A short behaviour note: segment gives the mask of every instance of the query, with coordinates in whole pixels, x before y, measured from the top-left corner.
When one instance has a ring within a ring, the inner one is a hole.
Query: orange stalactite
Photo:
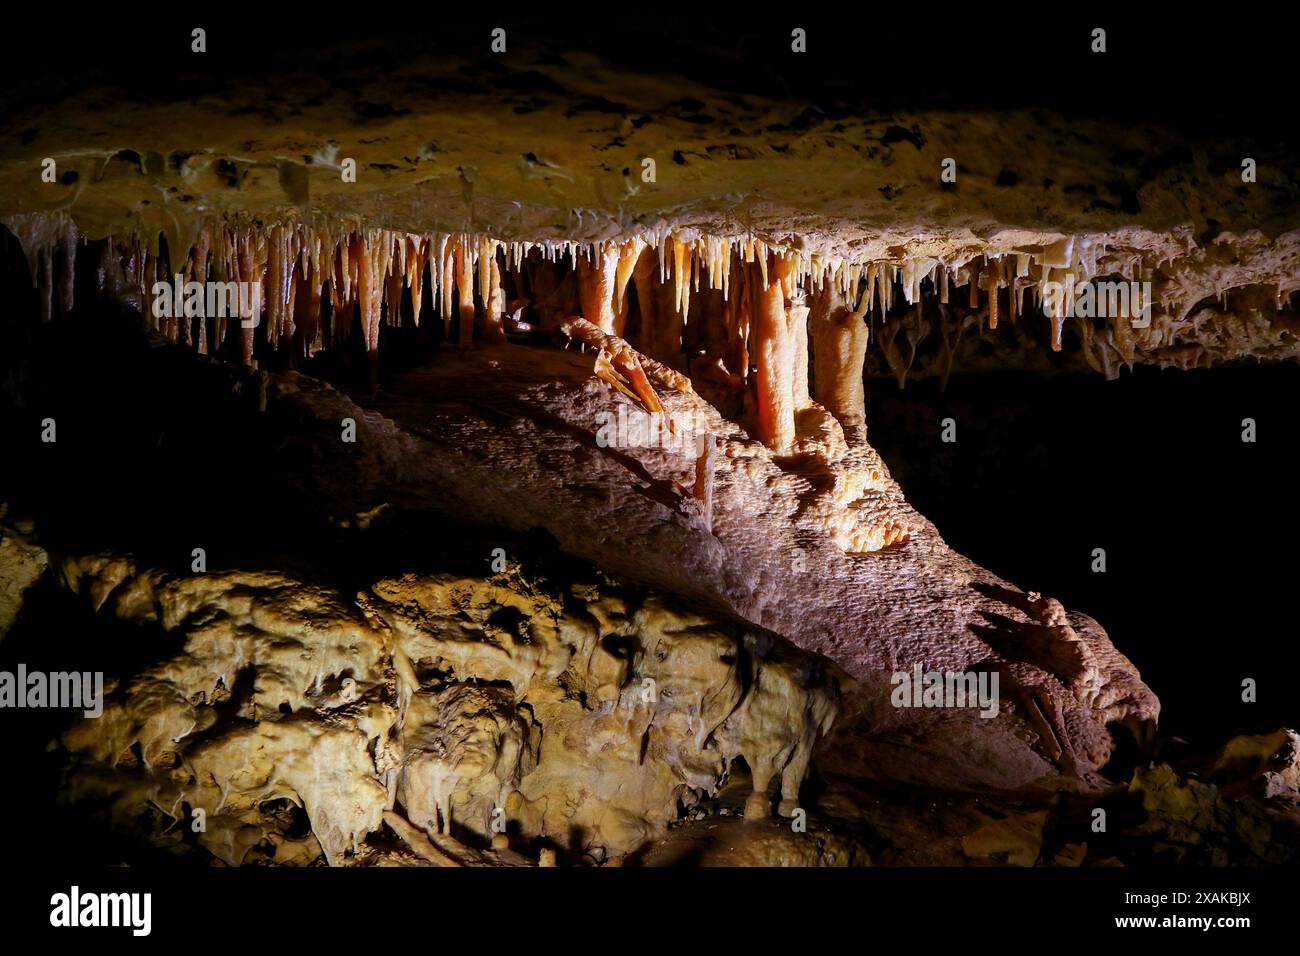
[[[617,334],[614,302],[615,288],[620,257],[617,252],[604,246],[597,246],[590,257],[578,255],[577,269],[582,315],[607,334]]]
[[[474,253],[471,244],[471,237],[467,234],[461,234],[457,239],[455,250],[455,271],[458,300],[459,329],[458,342],[462,349],[473,348],[475,311],[474,298]]]
[[[751,281],[754,349],[757,365],[757,402],[758,438],[772,450],[783,451],[792,446],[795,438],[795,398],[793,389],[795,350],[786,315],[784,281],[791,271],[791,261],[774,254],[771,275],[775,281],[767,283],[767,266],[760,261],[756,269],[759,281]]]

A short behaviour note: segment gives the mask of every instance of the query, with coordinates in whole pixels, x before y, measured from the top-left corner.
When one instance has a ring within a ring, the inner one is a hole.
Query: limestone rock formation
[[[0,637],[41,575],[131,653],[110,681],[103,715],[64,728],[56,743],[70,805],[105,810],[115,828],[175,853],[243,864],[497,866],[695,862],[818,865],[900,862],[1088,865],[1112,858],[1079,829],[1077,799],[1129,799],[1135,837],[1207,862],[1288,860],[1299,783],[1294,732],[1230,742],[1214,772],[1247,785],[1210,783],[1168,763],[1118,766],[1122,749],[1151,750],[1161,703],[1097,621],[1040,592],[1026,592],[954,550],[908,501],[869,438],[866,383],[989,368],[1088,369],[1112,378],[1140,363],[1184,369],[1300,357],[1300,168],[1284,148],[1258,151],[1270,189],[1242,189],[1240,156],[1161,127],[1137,128],[1037,109],[988,114],[916,109],[834,117],[807,103],[691,83],[583,53],[559,59],[534,50],[503,61],[465,90],[465,58],[440,54],[325,81],[301,76],[269,98],[265,84],[234,78],[217,95],[129,97],[105,111],[102,90],[60,88],[50,101],[0,103],[16,135],[0,137],[0,217],[35,312],[5,327],[4,396],[28,438],[79,384],[95,414],[148,417],[137,449],[175,507],[129,514],[117,536],[58,517],[74,500],[44,500],[47,525],[0,525]],[[255,513],[224,555],[178,547],[159,528],[218,508]],[[473,530],[502,541],[473,568],[439,566],[423,546]],[[65,417],[45,475],[95,443],[96,427]],[[110,326],[137,343],[121,380],[93,374]],[[197,462],[238,480],[190,493]],[[530,539],[554,548],[543,571],[519,557]],[[936,175],[949,156],[961,156],[959,190]],[[1115,176],[1095,183],[1097,157],[1120,158]],[[904,815],[893,787],[927,807]],[[49,354],[78,356],[65,377]],[[990,815],[971,793],[1005,802]]]
[[[22,521],[18,527],[8,531],[4,523],[0,523],[0,639],[9,630],[21,609],[25,593],[37,582],[46,571],[49,565],[48,557],[44,550],[30,540],[31,521]],[[5,516],[0,512],[0,522]]]
[[[197,843],[224,862],[366,862],[377,850],[362,842],[394,814],[419,832],[487,843],[497,834],[530,842],[543,839],[576,857],[620,858],[665,831],[681,810],[718,791],[738,757],[753,769],[754,790],[746,814],[764,817],[772,813],[771,781],[779,780],[781,813],[794,813],[815,742],[831,727],[846,677],[834,667],[765,633],[671,610],[653,597],[634,599],[622,589],[592,582],[561,592],[522,577],[517,567],[485,579],[407,576],[379,581],[352,600],[282,575],[236,573],[175,577],[116,556],[65,558],[58,570],[68,587],[103,613],[182,637],[179,653],[136,676],[111,696],[102,718],[81,720],[64,735],[63,744],[75,758],[67,779],[70,800],[111,797],[119,825],[145,818],[147,834],[160,839],[202,811]],[[310,833],[298,833],[288,807],[302,810]]]

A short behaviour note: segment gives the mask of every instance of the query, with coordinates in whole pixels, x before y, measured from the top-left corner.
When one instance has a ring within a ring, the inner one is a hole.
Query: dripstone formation
[[[1295,734],[1234,741],[1223,754],[1218,786],[1112,762],[1155,741],[1160,702],[1096,620],[1001,579],[954,551],[908,501],[870,442],[864,390],[964,368],[1090,369],[1111,378],[1140,363],[1187,369],[1300,355],[1300,219],[1291,158],[1260,154],[1271,189],[1243,189],[1239,156],[1179,144],[1175,133],[1016,111],[997,117],[936,111],[833,119],[800,103],[683,84],[579,54],[564,63],[521,53],[469,93],[449,81],[464,64],[448,56],[327,85],[299,76],[282,96],[235,83],[219,97],[126,100],[104,112],[96,90],[69,91],[52,106],[13,110],[0,149],[0,221],[23,254],[32,315],[7,317],[6,398],[23,417],[58,421],[60,449],[87,434],[41,399],[57,392],[27,355],[76,354],[90,368],[102,328],[129,326],[141,377],[172,382],[153,480],[178,493],[176,538],[215,498],[186,491],[186,429],[222,421],[224,468],[260,442],[245,484],[216,492],[236,521],[246,499],[261,523],[240,554],[195,541],[172,550],[6,514],[0,545],[0,627],[61,599],[135,649],[110,682],[103,717],[76,720],[55,734],[65,801],[153,848],[223,863],[452,866],[706,862],[798,864],[1109,861],[1121,852],[1076,834],[1081,802],[1114,799],[1128,781],[1148,841],[1181,826],[1212,862],[1280,861],[1295,830]],[[968,675],[998,689],[997,707],[897,705],[898,674]],[[900,811],[899,791],[943,796],[929,821]],[[1092,185],[1096,157],[1130,156],[1103,188]],[[1230,798],[1244,822],[1229,834],[1207,806]],[[438,535],[465,539],[454,562],[431,558]],[[959,156],[958,189],[946,189],[937,171]],[[972,794],[1003,804],[990,818]],[[1013,157],[999,144],[1025,130]]]

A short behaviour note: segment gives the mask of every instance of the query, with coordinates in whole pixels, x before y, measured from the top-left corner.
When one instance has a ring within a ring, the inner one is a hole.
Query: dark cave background
[[[310,17],[294,5],[261,8],[254,19],[203,8],[181,17],[171,5],[136,3],[129,17],[115,9],[77,11],[56,33],[0,41],[0,59],[11,71],[0,93],[0,125],[15,107],[54,102],[66,94],[104,83],[129,100],[180,100],[221,91],[226,83],[265,77],[269,96],[296,71],[335,77],[344,92],[353,73],[385,74],[417,54],[469,56],[463,81],[488,85],[503,69],[501,56],[489,52],[489,34],[495,26],[507,29],[508,50],[564,62],[566,52],[583,50],[609,58],[629,69],[675,74],[726,91],[800,100],[831,117],[912,109],[979,109],[1042,108],[1136,125],[1155,121],[1211,142],[1230,136],[1246,150],[1298,139],[1300,130],[1285,121],[1295,110],[1294,39],[1291,30],[1269,24],[1263,10],[1216,16],[1172,15],[1163,7],[1098,3],[1083,11],[1005,4],[994,9],[935,3],[900,17],[894,10],[859,4],[804,6],[779,16],[736,8],[717,12],[656,6],[600,4],[576,0],[559,8],[503,0],[486,10],[415,8],[381,16],[341,11]],[[207,30],[208,53],[191,53],[191,29]],[[808,53],[791,53],[791,30],[807,30]],[[1107,30],[1107,52],[1091,53],[1091,32],[1098,27]]]
[[[955,549],[1026,590],[1038,590],[1099,620],[1118,649],[1133,661],[1162,702],[1161,730],[1204,748],[1233,732],[1263,731],[1300,724],[1300,643],[1295,630],[1295,544],[1300,538],[1300,513],[1288,489],[1296,478],[1300,432],[1300,366],[1282,364],[1181,371],[1140,366],[1109,383],[1100,374],[1044,376],[1015,372],[953,375],[942,394],[935,379],[909,382],[901,392],[893,381],[868,381],[868,435],[913,504]],[[1257,682],[1257,702],[1243,703],[1241,681],[1249,676]],[[956,423],[956,442],[941,442],[941,421],[950,416]],[[1107,572],[1093,573],[1093,548],[1105,548]],[[1241,441],[1245,417],[1256,420],[1256,443]]]

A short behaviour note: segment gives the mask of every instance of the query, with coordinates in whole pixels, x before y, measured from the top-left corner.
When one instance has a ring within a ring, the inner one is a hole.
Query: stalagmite
[[[700,502],[706,529],[712,532],[713,494],[713,486],[716,452],[716,440],[714,435],[710,433],[702,436],[696,463],[694,484],[692,490],[694,498]]]
[[[837,288],[829,285],[814,294],[810,315],[810,328],[814,344],[814,383],[816,400],[847,428],[865,423],[865,401],[863,381],[863,368],[870,335],[870,325],[863,319],[870,305],[869,290],[864,291],[856,308],[851,307]]]

